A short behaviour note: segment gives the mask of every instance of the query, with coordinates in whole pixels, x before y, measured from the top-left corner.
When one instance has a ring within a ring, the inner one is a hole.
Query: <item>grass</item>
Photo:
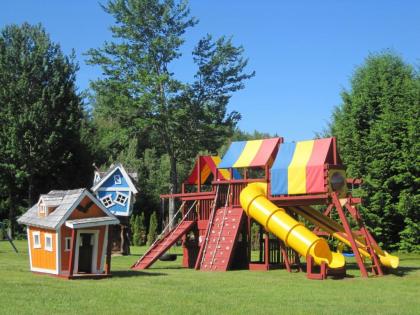
[[[420,255],[400,255],[401,265],[398,271],[384,277],[361,279],[354,264],[350,264],[348,270],[350,277],[340,280],[312,281],[306,279],[304,273],[287,273],[284,269],[267,272],[236,271],[226,272],[203,272],[180,268],[182,258],[179,254],[176,262],[158,262],[147,271],[130,271],[129,268],[146,248],[132,247],[133,256],[113,257],[112,262],[113,278],[98,280],[76,280],[70,281],[48,276],[32,274],[28,267],[28,255],[25,241],[15,241],[20,253],[16,255],[7,242],[0,242],[0,314],[112,314],[117,313],[132,314],[420,314]]]

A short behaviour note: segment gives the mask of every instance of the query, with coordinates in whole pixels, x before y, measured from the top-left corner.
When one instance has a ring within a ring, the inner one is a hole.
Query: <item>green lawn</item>
[[[70,281],[43,275],[36,275],[29,272],[26,241],[15,241],[21,253],[15,254],[7,242],[0,242],[0,313],[9,314],[20,314],[24,313],[49,314],[77,313],[96,314],[130,313],[143,314],[383,314],[420,314],[420,255],[401,255],[401,267],[396,273],[378,278],[362,279],[352,264],[348,272],[352,276],[342,280],[311,281],[306,279],[304,273],[288,273],[284,270],[265,272],[238,271],[224,272],[202,272],[180,268],[181,255],[176,262],[158,262],[148,271],[130,271],[129,267],[145,249],[136,247],[132,249],[135,255],[127,257],[113,257],[112,262],[113,278],[100,280],[78,280]]]

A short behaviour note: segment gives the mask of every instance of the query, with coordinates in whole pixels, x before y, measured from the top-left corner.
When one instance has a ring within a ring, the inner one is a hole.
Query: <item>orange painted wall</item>
[[[71,237],[72,231],[72,230],[64,225],[62,225],[60,233],[61,233],[61,270],[64,271],[68,271],[69,269],[69,261],[70,251],[65,251],[65,241],[66,237]]]
[[[33,227],[29,227],[29,235],[28,235],[30,242],[30,246],[32,266],[30,267],[47,269],[52,270],[56,270],[56,251],[57,247],[56,240],[56,230],[50,230]],[[52,251],[45,250],[45,234],[52,234]],[[40,238],[41,248],[34,248],[33,232],[38,231],[40,232]]]

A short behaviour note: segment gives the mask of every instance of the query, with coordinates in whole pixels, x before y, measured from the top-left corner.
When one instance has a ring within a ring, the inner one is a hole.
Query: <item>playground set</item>
[[[217,156],[199,156],[190,175],[182,185],[182,192],[178,194],[161,195],[163,203],[170,198],[179,199],[180,207],[178,213],[182,218],[175,224],[175,216],[148,250],[131,268],[135,270],[148,268],[176,243],[182,240],[183,252],[183,266],[206,271],[224,271],[234,269],[267,270],[284,267],[290,272],[294,267],[301,271],[300,256],[306,260],[307,278],[312,279],[324,279],[328,276],[344,276],[346,264],[344,254],[330,250],[326,237],[332,237],[339,241],[340,248],[344,244],[352,250],[362,277],[368,277],[369,272],[380,277],[387,268],[398,268],[399,258],[389,254],[380,248],[365,225],[357,206],[362,200],[352,196],[352,189],[362,182],[358,179],[346,178],[345,168],[339,156],[335,137],[292,143],[284,143],[282,137],[268,139],[232,142],[222,160]],[[252,224],[259,224],[259,253],[256,258],[251,254]],[[301,222],[300,217],[314,226],[312,231]],[[324,206],[324,212],[317,210],[316,206]]]

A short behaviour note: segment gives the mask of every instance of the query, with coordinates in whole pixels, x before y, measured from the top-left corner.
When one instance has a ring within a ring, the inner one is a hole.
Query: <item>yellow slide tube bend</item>
[[[345,262],[344,256],[339,253],[331,252],[327,243],[324,239],[317,236],[308,229],[301,223],[289,216],[284,209],[278,207],[267,199],[267,183],[252,183],[242,190],[240,197],[240,203],[247,215],[254,219],[266,228],[266,230],[272,233],[284,241],[286,245],[292,248],[304,257],[308,255],[312,256],[316,264],[320,264],[324,262],[331,268],[340,268],[344,266]]]

